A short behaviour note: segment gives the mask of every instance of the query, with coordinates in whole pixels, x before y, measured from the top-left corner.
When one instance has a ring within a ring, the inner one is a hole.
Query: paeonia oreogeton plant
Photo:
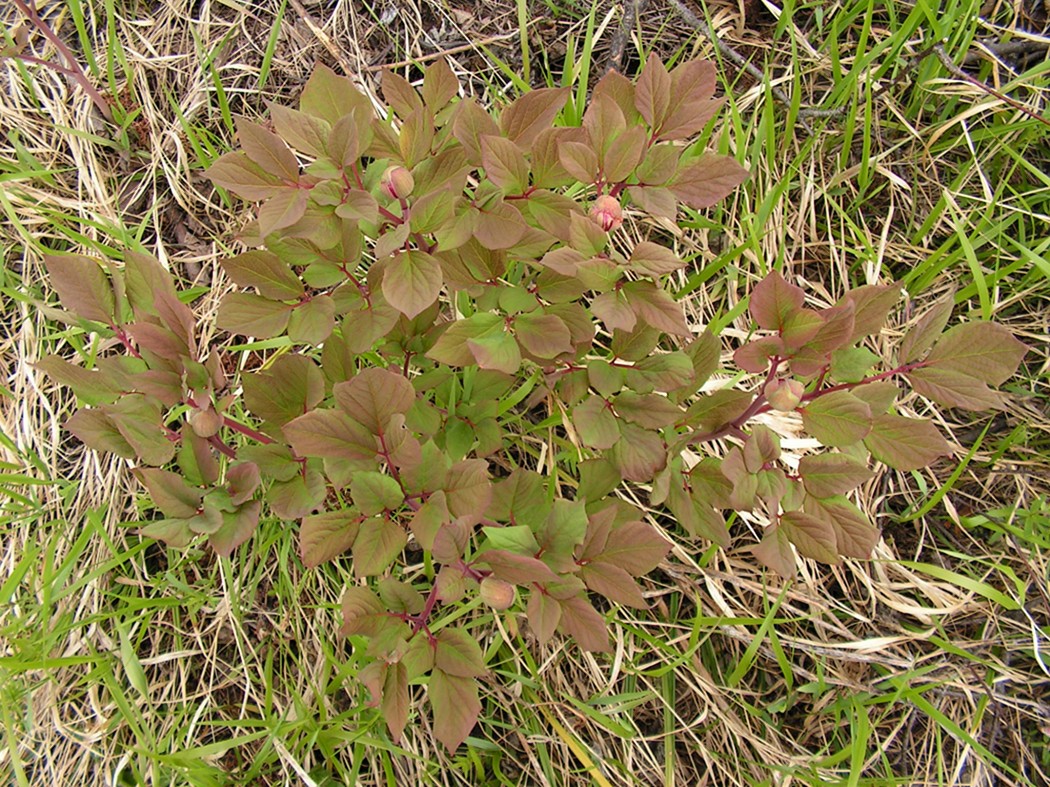
[[[474,617],[443,614],[480,597],[493,611],[520,607],[537,641],[564,634],[589,651],[608,649],[607,619],[591,603],[592,593],[631,608],[648,606],[639,581],[665,558],[670,544],[651,517],[615,493],[630,484],[681,533],[730,546],[726,512],[750,512],[767,527],[752,551],[781,576],[794,575],[797,555],[825,562],[870,556],[879,531],[848,497],[880,464],[911,471],[953,452],[933,423],[894,412],[903,384],[940,406],[980,410],[1001,406],[997,388],[1013,374],[1026,350],[1005,328],[985,321],[950,324],[953,302],[936,302],[904,335],[891,358],[879,357],[872,342],[898,304],[900,290],[891,284],[852,289],[830,308],[808,306],[805,292],[775,271],[753,287],[748,305],[754,337],[733,353],[735,365],[760,380],[749,389],[704,386],[721,366],[721,338],[690,322],[672,290],[685,262],[658,238],[646,216],[675,220],[681,205],[707,209],[745,181],[746,171],[732,158],[701,151],[692,143],[718,111],[713,65],[694,59],[669,70],[653,56],[634,82],[612,71],[596,85],[580,127],[558,126],[568,89],[535,89],[494,113],[465,97],[448,64],[435,62],[418,88],[391,71],[382,78],[385,117],[349,80],[318,66],[295,108],[270,106],[271,127],[238,120],[240,150],[221,156],[207,171],[215,184],[260,207],[245,234],[250,249],[221,263],[238,290],[225,295],[212,325],[201,322],[156,259],[129,251],[120,262],[61,253],[45,260],[51,283],[71,319],[102,340],[89,365],[50,355],[38,366],[83,402],[65,426],[89,447],[128,459],[159,514],[141,532],[177,547],[202,537],[225,556],[252,537],[262,513],[297,524],[303,564],[350,560],[358,581],[344,591],[342,631],[369,660],[359,676],[397,741],[409,719],[411,686],[425,685],[438,738],[451,750],[465,739],[479,715],[478,679],[488,674]],[[798,414],[805,432],[826,448],[785,464],[776,432],[753,419],[772,410]],[[211,340],[217,329],[256,340],[236,353]],[[635,220],[631,234],[621,228],[626,210]]]

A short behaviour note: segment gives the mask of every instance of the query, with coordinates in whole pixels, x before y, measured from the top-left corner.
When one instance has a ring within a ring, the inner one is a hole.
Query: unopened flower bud
[[[783,380],[774,380],[767,383],[764,389],[764,394],[771,407],[775,410],[783,412],[793,412],[801,402],[805,389],[802,383],[793,379],[785,379]]]
[[[479,595],[484,603],[496,610],[505,610],[512,606],[516,597],[516,590],[513,585],[505,581],[490,576],[484,578],[480,584]]]
[[[394,199],[403,199],[410,195],[414,187],[414,178],[409,170],[401,166],[390,166],[381,177],[381,187],[384,193]]]
[[[616,198],[609,195],[602,195],[596,199],[591,209],[590,216],[607,232],[615,229],[623,224],[623,215],[620,203]]]

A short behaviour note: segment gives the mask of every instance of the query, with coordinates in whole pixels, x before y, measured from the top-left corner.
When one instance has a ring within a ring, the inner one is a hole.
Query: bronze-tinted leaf
[[[875,458],[887,465],[901,471],[913,470],[932,464],[938,457],[952,454],[951,447],[930,420],[914,419],[891,414],[885,414],[874,417],[870,434],[865,439],[865,444]]]
[[[436,668],[431,676],[428,688],[428,695],[434,715],[434,734],[450,753],[455,751],[466,738],[476,723],[481,710],[481,705],[477,693],[477,685],[474,679],[449,675]]]
[[[247,200],[255,201],[268,199],[284,189],[278,177],[267,172],[254,162],[241,150],[222,155],[205,171],[205,175],[215,184],[228,190]]]
[[[450,512],[457,518],[468,518],[476,521],[482,517],[491,500],[492,488],[488,473],[488,463],[480,459],[469,459],[455,463],[449,471],[445,487],[445,491]]]
[[[92,450],[113,453],[125,459],[133,459],[136,455],[135,450],[122,435],[114,423],[102,410],[81,408],[62,425]]]
[[[635,90],[635,106],[648,125],[657,131],[667,117],[671,103],[671,78],[663,63],[655,53],[651,53],[638,78]]]
[[[665,291],[648,281],[638,281],[625,284],[622,289],[631,307],[640,320],[661,331],[675,335],[688,336],[691,332],[686,323],[682,306]]]
[[[700,159],[680,167],[678,173],[670,182],[668,187],[678,200],[695,209],[700,210],[712,207],[748,179],[748,171],[731,157],[705,153]]]
[[[314,69],[300,97],[300,110],[308,114],[326,121],[331,125],[335,125],[341,118],[358,108],[371,113],[371,105],[367,98],[356,88],[351,80],[339,76],[328,67],[319,64]]]
[[[684,267],[686,263],[679,258],[673,251],[665,246],[647,241],[642,241],[635,246],[628,261],[628,265],[631,270],[638,273],[655,277],[671,273]]]
[[[352,418],[374,434],[383,434],[393,414],[406,414],[416,400],[415,391],[407,378],[390,370],[375,368],[367,368],[346,382],[338,384],[334,390],[335,398],[340,405]]]
[[[865,285],[848,291],[839,304],[852,303],[854,307],[854,327],[850,341],[871,335],[876,335],[884,328],[889,313],[900,299],[900,289],[892,285]]]
[[[802,308],[805,298],[804,292],[801,288],[786,281],[780,271],[774,270],[753,288],[749,300],[749,313],[761,329],[780,331],[789,319]]]
[[[521,194],[529,186],[529,167],[520,148],[512,142],[504,137],[492,135],[485,135],[480,138],[482,163],[487,177],[506,194]]]
[[[242,117],[235,118],[238,139],[242,148],[249,159],[260,167],[262,171],[287,183],[297,183],[299,178],[299,165],[294,155],[283,140],[272,132]]]
[[[836,391],[817,397],[808,403],[801,409],[804,425],[807,431],[824,445],[832,447],[841,447],[853,444],[867,436],[872,430],[872,413],[869,405],[848,391]]]
[[[226,294],[222,301],[216,319],[216,324],[219,328],[235,333],[262,339],[272,338],[283,333],[291,316],[291,309],[289,305],[250,293],[234,293]]]
[[[343,412],[336,410],[319,409],[307,413],[285,424],[283,432],[298,456],[343,459],[364,463],[373,462],[378,452],[375,438],[367,428],[352,419]]]
[[[845,454],[837,453],[806,455],[800,460],[798,472],[808,493],[818,498],[827,498],[847,492],[859,486],[872,477],[873,473],[862,463]]]
[[[554,599],[539,588],[532,588],[527,606],[526,615],[530,625],[541,643],[549,642],[560,622],[562,613],[561,605]]]
[[[968,375],[994,386],[1000,386],[1015,373],[1028,348],[1013,336],[1010,330],[1000,324],[985,322],[973,322],[952,327],[943,334],[925,360],[925,364],[941,369]]]
[[[408,117],[413,113],[424,108],[422,100],[414,87],[403,77],[391,70],[386,70],[382,72],[381,88],[384,99],[397,115],[403,119]]]
[[[564,634],[573,638],[583,650],[594,652],[606,652],[610,650],[607,627],[604,620],[587,600],[581,596],[573,596],[558,602],[561,607],[561,618],[557,629]]]
[[[177,473],[155,468],[136,468],[134,472],[139,481],[145,485],[152,501],[168,518],[191,518],[197,514],[204,496],[204,491],[190,485]]]
[[[326,120],[274,103],[268,103],[271,119],[279,137],[296,149],[315,157],[325,156],[328,138],[331,132],[331,124]]]
[[[116,310],[114,294],[109,278],[98,261],[88,257],[77,255],[47,255],[44,260],[51,286],[56,290],[63,307],[81,318],[107,324],[114,324]]]
[[[422,251],[412,250],[395,254],[385,269],[382,286],[384,296],[389,303],[411,319],[415,317],[436,301],[443,283],[441,266],[436,258]]]
[[[404,529],[396,523],[384,518],[371,518],[363,521],[360,525],[359,531],[354,543],[354,572],[357,577],[373,576],[383,573],[403,550],[407,542],[407,535]]]
[[[264,203],[259,209],[258,220],[260,234],[264,237],[279,230],[286,229],[293,226],[303,218],[308,206],[308,194],[306,190],[297,188],[283,188]]]
[[[446,107],[452,99],[458,95],[460,86],[459,80],[453,72],[447,60],[443,58],[439,58],[431,63],[426,69],[421,93],[424,103],[435,114]]]
[[[916,392],[945,407],[956,407],[973,411],[1004,408],[1004,401],[1000,394],[992,390],[981,380],[961,372],[936,366],[926,366],[910,371],[905,375]]]
[[[538,358],[549,359],[564,353],[571,353],[573,348],[569,329],[559,317],[548,314],[543,314],[537,311],[518,315],[514,323],[515,336],[525,350]]]
[[[775,526],[766,530],[761,542],[751,547],[751,551],[761,563],[787,580],[795,577],[797,570],[796,559],[786,532],[783,528]]]
[[[255,287],[262,297],[274,300],[297,300],[304,292],[303,282],[293,272],[288,264],[271,252],[260,250],[251,250],[220,262],[225,273],[240,287]]]
[[[613,602],[640,609],[646,609],[649,605],[645,600],[638,585],[630,575],[621,568],[612,564],[597,561],[585,564],[580,570],[580,577],[585,583],[589,589],[604,596]]]
[[[840,555],[861,559],[870,559],[874,548],[879,539],[879,531],[858,508],[844,497],[838,496],[828,499],[818,499],[808,496],[803,507],[805,511],[830,523],[836,535],[836,549]]]
[[[941,299],[925,312],[903,338],[899,350],[901,362],[908,363],[916,360],[931,347],[946,325],[951,315],[954,305],[954,297],[951,293]]]
[[[797,548],[801,555],[823,562],[833,564],[840,562],[836,547],[837,541],[834,529],[829,521],[802,511],[791,511],[783,514],[780,519],[780,529],[784,534]]]
[[[500,120],[500,125],[503,135],[524,149],[528,149],[539,134],[551,126],[556,116],[561,110],[569,96],[569,88],[543,88],[527,92],[503,110]]]
[[[324,396],[324,378],[314,362],[303,355],[283,355],[276,360],[268,370],[243,375],[242,382],[244,389],[245,403],[250,411],[265,421],[281,425],[313,409]]]
[[[219,556],[229,557],[235,549],[247,540],[257,529],[261,507],[261,501],[253,500],[242,505],[232,512],[222,511],[222,525],[208,536],[209,544]]]

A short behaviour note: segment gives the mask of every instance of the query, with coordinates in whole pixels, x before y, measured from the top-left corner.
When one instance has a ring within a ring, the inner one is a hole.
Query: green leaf
[[[318,471],[308,469],[305,474],[297,473],[287,480],[273,483],[267,494],[267,500],[273,513],[284,520],[298,519],[314,513],[324,500],[327,489],[324,478]]]
[[[453,366],[471,366],[477,363],[474,355],[467,343],[468,340],[476,338],[493,329],[501,330],[502,321],[498,315],[485,312],[481,312],[466,318],[449,323],[432,348],[426,353],[427,357],[437,362]]]
[[[362,516],[351,508],[306,517],[302,521],[299,534],[299,549],[304,565],[310,569],[335,558],[351,549],[358,534]]]
[[[114,324],[116,307],[114,293],[109,278],[98,261],[88,257],[77,255],[47,255],[43,260],[48,273],[50,285],[55,289],[64,308],[83,319],[109,324]]]
[[[872,429],[872,413],[869,405],[848,391],[835,391],[813,399],[801,410],[805,429],[824,445],[832,447],[841,447],[853,444],[867,436]]]
[[[836,534],[830,522],[802,511],[791,511],[783,514],[780,519],[780,529],[789,540],[797,547],[800,554],[819,561],[832,564],[840,562],[836,548],[837,542]]]
[[[540,547],[532,530],[527,524],[482,528],[487,538],[486,544],[493,549],[531,556],[540,551]]]
[[[863,346],[832,351],[830,373],[833,379],[840,382],[858,382],[866,377],[871,369],[881,358]]]
[[[407,543],[407,534],[401,526],[385,518],[371,518],[362,522],[355,542],[353,559],[355,576],[362,577],[382,574],[402,551]]]
[[[481,704],[478,698],[476,683],[473,679],[449,675],[441,670],[435,669],[431,676],[428,688],[428,695],[434,715],[434,735],[446,748],[450,753],[455,751],[466,738],[476,723],[481,711]]]
[[[537,527],[545,520],[551,506],[544,488],[543,479],[537,472],[517,468],[511,472],[510,476],[494,485],[492,499],[487,511],[487,516],[492,519]]]
[[[867,448],[876,459],[895,469],[904,471],[917,469],[932,464],[938,457],[952,454],[951,447],[930,420],[915,419],[889,414],[874,417],[871,432],[864,441]]]
[[[831,453],[805,456],[800,460],[798,472],[808,493],[818,498],[827,498],[850,491],[871,478],[873,474],[864,464],[844,454]]]
[[[375,471],[361,471],[354,475],[350,483],[351,496],[357,508],[366,516],[371,516],[386,511],[393,511],[399,508],[404,501],[404,496],[397,482],[392,478],[382,473]]]
[[[437,300],[443,283],[443,277],[439,261],[431,255],[417,250],[396,253],[385,268],[382,284],[382,290],[387,302],[411,319],[417,316]]]
[[[587,527],[587,517],[584,501],[569,501],[557,498],[542,528],[537,533],[537,540],[543,552],[543,557],[557,570],[572,571],[572,553],[583,541]]]
[[[430,495],[415,513],[409,523],[409,528],[422,548],[429,551],[433,550],[434,541],[439,529],[450,521],[450,515],[448,510],[445,496],[443,491],[439,491]]]

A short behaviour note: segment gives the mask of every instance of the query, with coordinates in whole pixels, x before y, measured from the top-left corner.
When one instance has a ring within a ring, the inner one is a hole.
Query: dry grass
[[[3,265],[2,542],[0,705],[6,732],[0,760],[4,782],[28,784],[379,784],[1050,784],[1050,596],[1050,533],[1046,337],[1050,328],[1045,230],[1050,211],[1046,126],[944,69],[935,56],[908,61],[943,33],[956,63],[982,39],[1022,38],[1038,44],[1014,70],[993,63],[971,73],[1041,113],[1047,86],[1040,3],[948,1],[933,21],[903,3],[813,2],[778,20],[770,2],[711,2],[703,11],[712,30],[802,106],[844,107],[844,117],[808,117],[809,134],[752,74],[722,60],[728,108],[712,142],[738,153],[752,168],[752,181],[721,209],[676,228],[637,227],[665,233],[699,261],[680,281],[695,322],[720,324],[730,342],[747,334],[746,321],[731,312],[756,278],[777,263],[827,303],[850,284],[899,280],[911,299],[898,331],[930,300],[954,288],[962,310],[1004,321],[1033,347],[1009,410],[989,420],[952,412],[937,416],[967,461],[957,478],[951,462],[914,474],[884,473],[863,488],[858,501],[885,529],[874,561],[805,567],[800,580],[787,586],[761,572],[744,549],[706,552],[683,540],[650,583],[651,612],[616,611],[613,656],[599,659],[562,644],[540,649],[513,614],[478,626],[494,671],[470,752],[451,757],[436,745],[418,711],[402,746],[394,747],[352,680],[355,658],[336,637],[342,567],[303,572],[282,523],[269,522],[231,564],[199,550],[166,551],[126,533],[139,505],[126,465],[85,452],[58,428],[75,403],[31,367],[44,353],[83,351],[86,337],[45,308],[41,248],[67,248],[105,254],[130,246],[146,247],[192,285],[211,289],[196,307],[207,313],[224,287],[217,265],[246,217],[243,207],[224,204],[201,174],[203,159],[232,145],[229,114],[262,115],[267,100],[291,100],[318,60],[340,67],[372,91],[381,65],[445,53],[468,89],[489,103],[513,93],[511,73],[540,84],[589,50],[596,71],[615,58],[629,73],[648,52],[720,55],[664,2],[638,2],[634,24],[622,5],[599,4],[588,40],[588,6],[573,0],[531,0],[523,51],[516,6],[506,0],[369,4],[263,0],[241,5],[207,0],[104,4],[85,3],[81,37],[73,1],[48,5],[47,17],[73,49],[96,59],[132,116],[121,145],[75,86],[51,70],[0,60],[0,198]],[[805,450],[789,422],[776,422],[789,450]],[[950,488],[928,512],[912,515],[946,484]],[[926,404],[914,397],[904,407],[926,414]]]

